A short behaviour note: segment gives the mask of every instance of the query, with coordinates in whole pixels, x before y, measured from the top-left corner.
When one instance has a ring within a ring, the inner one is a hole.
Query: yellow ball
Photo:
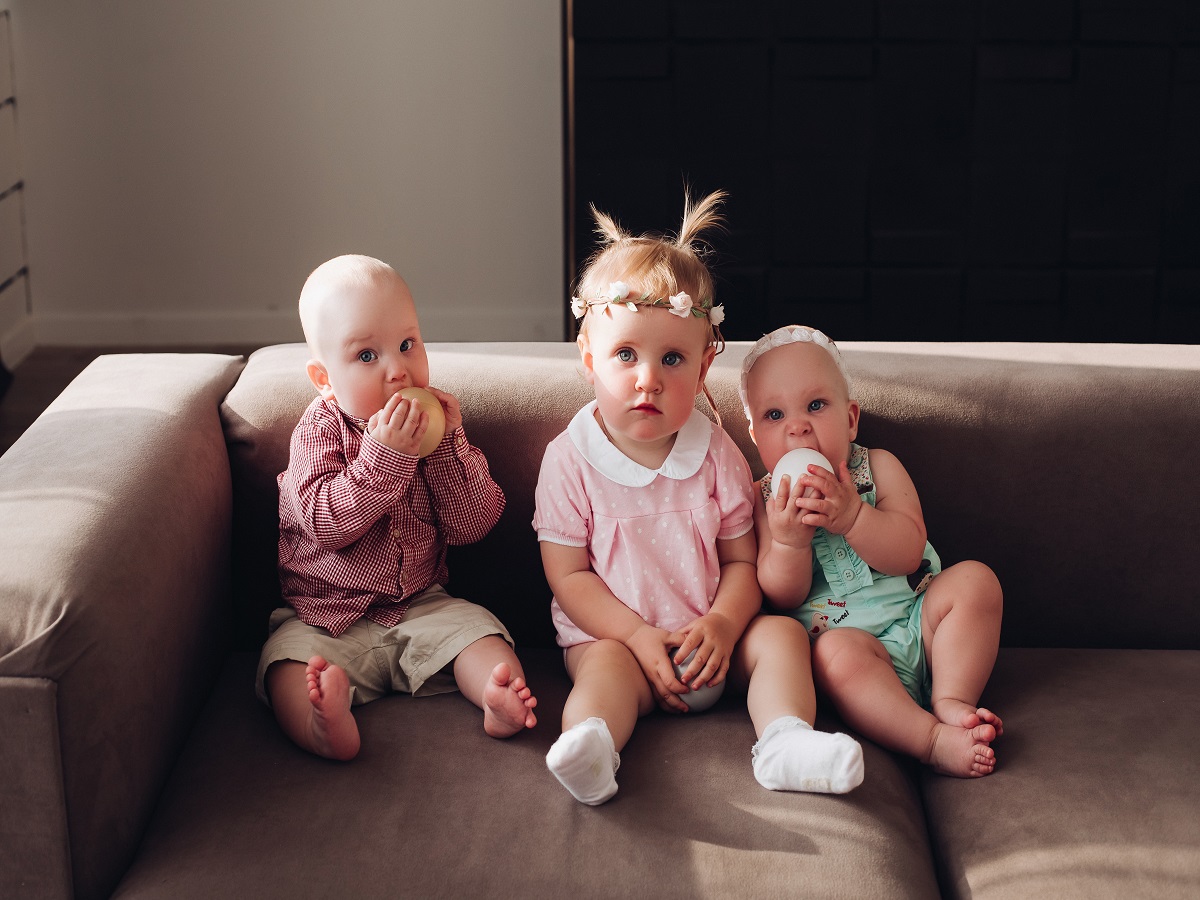
[[[417,402],[428,415],[428,427],[421,441],[417,455],[424,458],[439,445],[445,433],[445,417],[443,408],[437,398],[426,389],[416,386],[403,388],[398,392],[402,398]]]

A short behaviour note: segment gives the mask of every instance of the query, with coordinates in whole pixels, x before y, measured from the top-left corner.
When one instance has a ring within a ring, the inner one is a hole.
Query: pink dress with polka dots
[[[670,455],[658,470],[647,469],[629,459],[610,443],[594,418],[595,401],[578,412],[566,430],[548,445],[540,471],[533,524],[540,540],[588,549],[591,566],[616,597],[654,626],[675,631],[709,611],[720,579],[716,540],[741,537],[753,528],[753,487],[747,462],[731,438],[696,410],[678,434]],[[573,624],[554,599],[551,607],[559,645],[565,648],[595,639]]]

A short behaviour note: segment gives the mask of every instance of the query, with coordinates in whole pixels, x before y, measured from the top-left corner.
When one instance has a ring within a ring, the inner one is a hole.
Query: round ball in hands
[[[700,712],[706,710],[714,704],[721,696],[725,687],[725,680],[714,686],[703,685],[697,690],[692,690],[679,696],[692,712]],[[691,663],[696,651],[692,651],[681,664],[674,663],[674,658],[679,648],[670,648],[669,654],[678,679],[682,680],[683,674]]]
[[[805,448],[796,448],[783,455],[776,465],[772,474],[771,487],[772,497],[778,493],[780,481],[785,475],[790,477],[791,484],[795,485],[800,477],[809,474],[808,468],[810,464],[819,466],[836,475],[834,467],[824,455],[817,451]],[[812,492],[812,488],[806,488],[803,496],[807,496]]]
[[[432,393],[421,387],[410,386],[403,388],[398,392],[401,397],[417,403],[428,415],[428,427],[420,443],[417,454],[420,457],[425,457],[439,445],[445,433],[445,418],[444,411],[440,402]]]

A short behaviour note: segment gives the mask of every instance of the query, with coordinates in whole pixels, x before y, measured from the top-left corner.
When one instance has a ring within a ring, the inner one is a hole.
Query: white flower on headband
[[[651,299],[648,293],[635,298],[630,296],[630,288],[625,282],[615,281],[609,284],[607,294],[597,299],[590,299],[572,296],[570,306],[575,318],[582,319],[591,307],[602,307],[605,314],[611,316],[611,310],[614,305],[624,305],[630,312],[639,313],[642,306],[648,306],[667,309],[671,314],[684,318],[691,316],[708,319],[713,326],[718,326],[724,321],[725,315],[723,306],[708,306],[711,301],[704,301],[700,304],[696,304],[688,292],[681,292],[666,299],[660,298]]]
[[[669,311],[674,315],[686,318],[691,314],[693,303],[692,299],[687,292],[681,292],[668,298],[671,307]]]

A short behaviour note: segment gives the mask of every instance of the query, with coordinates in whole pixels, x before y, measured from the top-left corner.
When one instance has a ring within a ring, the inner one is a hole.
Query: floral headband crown
[[[771,350],[794,343],[812,343],[826,350],[833,359],[845,383],[849,392],[851,388],[850,378],[840,351],[833,341],[821,331],[805,326],[791,325],[779,328],[765,335],[757,341],[744,358],[741,367],[739,386],[739,393],[747,419],[752,421],[752,415],[749,407],[747,387],[749,373],[760,358]]]
[[[697,304],[687,292],[681,292],[666,298],[651,298],[648,293],[636,298],[630,297],[631,289],[624,281],[610,282],[606,296],[593,299],[572,297],[571,305],[572,311],[577,319],[582,319],[591,307],[602,307],[607,314],[612,305],[623,306],[636,313],[641,306],[664,308],[674,315],[684,318],[691,316],[708,319],[719,341],[719,326],[724,320],[724,310],[722,305],[713,305],[712,299],[703,299]]]

